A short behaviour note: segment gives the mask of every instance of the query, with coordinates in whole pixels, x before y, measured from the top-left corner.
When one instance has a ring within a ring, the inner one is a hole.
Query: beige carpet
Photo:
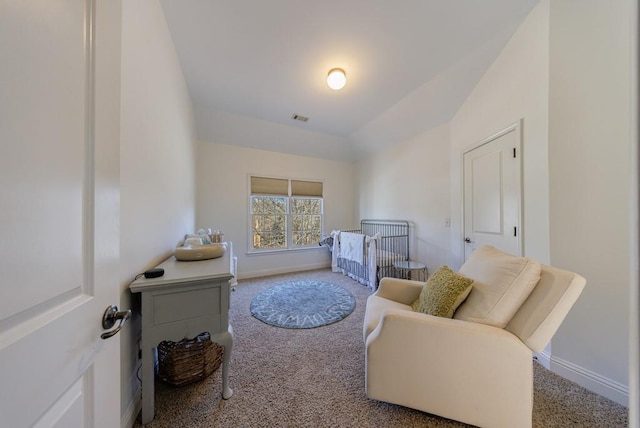
[[[220,370],[201,382],[184,387],[170,387],[156,380],[156,419],[146,427],[346,427],[462,427],[466,425],[410,409],[371,400],[364,394],[364,367],[362,325],[366,298],[370,294],[369,289],[346,277],[326,270],[241,281],[231,297],[230,321],[234,329],[234,345],[230,377],[234,394],[228,401],[221,398]],[[356,299],[356,308],[347,318],[334,324],[313,329],[293,330],[270,326],[252,317],[249,311],[250,300],[258,293],[284,280],[299,280],[330,281],[349,290]],[[628,423],[627,408],[592,393],[534,364],[535,370],[533,427],[625,427]]]

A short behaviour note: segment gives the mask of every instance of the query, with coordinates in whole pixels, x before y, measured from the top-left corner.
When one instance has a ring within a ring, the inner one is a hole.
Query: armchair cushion
[[[471,291],[473,280],[453,272],[448,266],[442,266],[431,276],[425,284],[418,299],[413,302],[412,307],[414,311],[441,317],[452,318],[456,309],[467,297]]]
[[[454,318],[504,328],[513,317],[530,294],[540,279],[541,266],[539,262],[528,258],[515,256],[502,252],[491,246],[484,246],[475,250],[458,272],[463,275],[474,279],[473,289],[466,300],[455,313]]]

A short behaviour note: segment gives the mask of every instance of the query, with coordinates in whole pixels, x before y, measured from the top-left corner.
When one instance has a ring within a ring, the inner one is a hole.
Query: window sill
[[[322,246],[313,246],[309,247],[305,247],[285,249],[256,250],[248,251],[244,254],[249,256],[272,255],[282,253],[301,252],[314,251],[326,249],[326,247]]]

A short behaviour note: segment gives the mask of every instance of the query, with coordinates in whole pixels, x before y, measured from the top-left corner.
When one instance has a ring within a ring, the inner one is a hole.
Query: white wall
[[[333,229],[353,228],[357,223],[354,213],[355,202],[354,167],[352,163],[284,154],[209,142],[200,142],[198,146],[197,167],[197,227],[220,229],[225,233],[225,239],[233,242],[234,251],[238,259],[238,277],[245,278],[330,266],[330,256],[327,248],[319,247],[313,249],[254,255],[247,255],[249,240],[248,229],[249,225],[248,212],[249,187],[248,180],[250,175],[257,175],[322,181],[324,185],[324,228],[327,235]]]
[[[548,131],[548,86],[549,2],[542,0],[526,18],[451,121],[451,209],[452,215],[451,246],[453,267],[459,268],[464,259],[461,210],[462,202],[461,178],[462,152],[492,135],[523,119],[523,170],[524,254],[546,263],[549,261],[549,227],[548,220],[549,198],[547,137]]]
[[[195,181],[194,165],[195,135],[191,103],[159,0],[123,1],[122,11],[121,139],[121,235],[120,264],[121,308],[139,307],[139,298],[132,301],[128,287],[134,276],[168,257],[181,237],[194,229]],[[139,383],[136,377],[138,341],[140,334],[140,321],[138,314],[120,334],[122,349],[122,383],[121,401],[123,426],[129,425],[137,414],[136,408],[139,404]]]
[[[410,249],[411,259],[425,263],[431,272],[441,266],[449,263],[449,229],[444,222],[450,218],[450,176],[448,159],[450,147],[449,124],[444,124],[420,134],[357,164],[358,200],[358,218],[400,219],[411,221],[411,244]]]
[[[638,77],[631,74],[631,56],[638,53],[631,50],[631,16],[631,1],[621,0],[613,2],[591,1],[551,2],[549,143],[550,173],[550,224],[551,228],[550,251],[552,263],[581,273],[588,280],[585,290],[553,342],[552,369],[620,402],[626,403],[628,387],[628,340],[631,228],[631,208],[629,203],[631,184],[631,80]]]
[[[640,153],[638,145],[632,143],[630,155],[631,169],[631,181],[629,203],[631,207],[630,212],[630,232],[631,246],[629,254],[630,258],[630,291],[629,295],[630,309],[630,327],[629,344],[630,348],[629,377],[629,427],[640,427],[640,223]],[[640,71],[640,59],[638,55],[631,55],[631,78],[630,92],[631,100],[631,123],[630,142],[640,141],[640,93],[639,89]],[[630,52],[640,52],[640,26],[639,20],[640,4],[637,0],[630,5],[632,21],[630,27],[631,39]]]
[[[523,141],[524,251],[526,255],[563,268],[574,270],[587,278],[587,287],[554,338],[544,357],[549,358],[552,369],[584,386],[623,404],[627,404],[628,313],[630,209],[627,201],[630,188],[630,101],[628,95],[630,88],[630,0],[613,3],[572,1],[556,2],[542,0],[530,14],[489,69],[451,122],[451,180],[452,230],[451,243],[453,258],[462,263],[460,157],[465,148],[523,118]]]
[[[303,124],[292,120],[292,126],[286,126],[281,124],[207,108],[200,106],[195,106],[195,113],[198,137],[202,141],[215,142],[260,150],[266,145],[273,151],[304,156],[318,157],[335,160],[353,160],[354,152],[347,138],[341,136],[325,134],[305,129]]]

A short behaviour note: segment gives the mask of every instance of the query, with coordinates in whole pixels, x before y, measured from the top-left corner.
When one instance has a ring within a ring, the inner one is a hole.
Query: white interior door
[[[477,247],[487,244],[514,255],[522,255],[521,196],[521,127],[518,123],[490,137],[474,148],[464,153],[463,158],[464,184],[464,235],[465,261]]]
[[[119,246],[119,182],[120,2],[111,0],[0,0],[0,202],[0,425],[7,427],[120,427],[119,370],[119,337],[103,341],[101,321],[105,307],[119,301],[118,268]]]

